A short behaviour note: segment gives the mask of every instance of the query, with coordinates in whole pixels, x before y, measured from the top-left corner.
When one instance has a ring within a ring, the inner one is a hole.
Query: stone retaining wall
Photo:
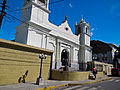
[[[41,60],[39,58],[39,54],[42,53],[47,55],[47,58],[43,60],[43,65],[42,76],[44,79],[48,79],[50,76],[51,59],[52,57],[51,58],[53,51],[48,50],[44,49],[37,48],[32,46],[21,44],[10,41],[0,39],[0,85],[12,84],[16,83],[29,82],[35,82],[38,76],[39,76],[40,68],[40,62]]]

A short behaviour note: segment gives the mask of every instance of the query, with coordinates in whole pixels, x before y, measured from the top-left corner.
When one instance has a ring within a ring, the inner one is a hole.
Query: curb
[[[106,78],[108,79],[97,80],[89,82],[83,83],[69,83],[68,86],[72,86],[81,85],[85,85],[95,83],[104,81],[113,79],[111,78]]]
[[[60,85],[53,86],[42,88],[36,89],[32,89],[35,90],[48,90],[60,87],[69,86],[84,85],[86,85],[99,82],[109,80],[113,79],[111,78],[106,78],[108,79],[97,80],[89,82],[83,83],[68,83]]]
[[[68,83],[60,85],[59,85],[47,87],[36,89],[32,89],[35,90],[48,90],[60,87],[68,86]]]

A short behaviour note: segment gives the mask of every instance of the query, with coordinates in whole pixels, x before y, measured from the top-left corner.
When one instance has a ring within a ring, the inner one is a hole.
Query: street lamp
[[[42,65],[43,59],[46,59],[46,55],[42,54],[40,54],[39,57],[41,60],[40,69],[40,73],[38,78],[37,79],[36,84],[38,85],[43,84],[42,81],[43,83],[42,72]]]

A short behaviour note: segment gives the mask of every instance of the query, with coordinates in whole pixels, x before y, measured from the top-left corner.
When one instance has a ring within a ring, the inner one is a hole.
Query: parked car
[[[120,76],[120,68],[112,68],[111,73],[113,76]]]

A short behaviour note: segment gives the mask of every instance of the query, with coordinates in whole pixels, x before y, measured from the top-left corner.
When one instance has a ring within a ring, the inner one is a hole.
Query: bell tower
[[[89,28],[90,28],[89,24],[86,23],[84,19],[83,21],[83,17],[82,17],[79,24],[78,25],[76,21],[75,26],[75,35],[80,36],[80,45],[86,45],[90,46],[90,41]]]
[[[31,21],[32,22],[41,24],[42,23],[47,23],[48,21],[48,16],[50,12],[48,9],[49,0],[24,0],[23,8],[22,9],[22,13],[21,20],[25,22]]]
[[[75,23],[75,33],[79,38],[80,50],[79,48],[80,59],[79,57],[80,62],[79,60],[80,66],[80,70],[86,70],[87,66],[86,64],[88,60],[89,62],[91,60],[90,55],[91,51],[90,42],[89,27],[90,28],[89,24],[87,24],[83,18],[84,17],[82,17],[79,24]]]
[[[49,23],[48,18],[50,11],[48,9],[49,4],[49,0],[24,0],[23,8],[21,10],[22,14],[21,12],[21,20],[20,25],[16,27],[16,34],[15,41],[17,42],[26,44],[35,46],[38,45],[34,43],[38,42],[39,45],[37,46],[41,47],[45,46],[44,47],[46,46],[41,44],[42,42],[42,40],[44,41],[46,40],[43,40],[45,37],[45,39],[48,37],[43,34],[45,31],[48,32],[49,32],[48,30],[44,28]],[[34,44],[36,45],[33,45]]]

